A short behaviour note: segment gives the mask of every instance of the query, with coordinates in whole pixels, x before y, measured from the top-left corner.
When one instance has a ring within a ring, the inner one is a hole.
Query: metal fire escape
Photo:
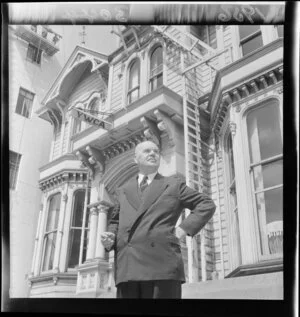
[[[200,114],[198,101],[201,96],[209,91],[203,91],[201,67],[208,66],[211,72],[215,73],[218,69],[215,64],[217,57],[225,53],[229,48],[218,51],[195,36],[175,26],[167,25],[152,25],[151,27],[164,38],[168,41],[173,43],[181,52],[181,80],[182,88],[184,123],[185,155],[185,166],[186,182],[188,186],[200,191],[204,191],[204,187],[202,174],[204,169],[202,155],[205,146],[210,151],[215,151],[201,140]],[[195,238],[187,237],[186,242],[187,249],[188,277],[189,282],[203,281],[207,280],[207,237],[209,237],[208,228],[209,222],[202,231]],[[113,27],[111,32],[119,36],[125,51],[129,55],[126,39],[131,38],[131,41],[135,41],[139,49],[141,47],[137,33],[140,27],[136,25],[130,25],[122,29],[119,26]],[[189,212],[187,209],[183,217],[188,216]],[[212,87],[212,79],[209,86]],[[199,267],[201,268],[199,273]]]
[[[186,181],[187,185],[197,190],[204,191],[204,187],[202,174],[204,169],[202,157],[203,147],[209,148],[211,150],[206,143],[201,141],[200,128],[200,114],[199,110],[198,99],[204,94],[201,88],[201,65],[208,65],[215,73],[218,69],[213,64],[213,60],[227,51],[227,49],[218,51],[191,34],[186,32],[175,26],[161,26],[151,26],[164,37],[172,42],[181,49],[181,61],[183,101],[184,126],[185,152],[185,167]],[[208,223],[195,238],[187,237],[186,242],[187,247],[188,275],[189,282],[196,282],[200,280],[204,281],[207,280],[207,244],[207,238],[209,235],[208,228],[210,224]],[[183,217],[188,216],[189,212],[187,209]],[[210,87],[213,85],[211,81]],[[199,266],[201,269],[199,273]]]

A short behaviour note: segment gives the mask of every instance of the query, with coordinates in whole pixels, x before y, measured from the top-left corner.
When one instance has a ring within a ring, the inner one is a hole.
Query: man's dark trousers
[[[156,280],[152,281],[132,281],[120,283],[117,287],[117,298],[136,298],[141,299],[145,298],[160,299],[181,299],[181,281],[171,280]]]

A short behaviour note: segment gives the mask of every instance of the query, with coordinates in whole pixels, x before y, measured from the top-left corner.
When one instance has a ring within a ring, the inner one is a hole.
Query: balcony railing
[[[57,33],[52,30],[52,29],[45,25],[18,25],[16,28],[15,34],[19,37],[35,46],[40,49],[46,52],[47,55],[51,56],[55,54],[55,53],[59,51],[58,45],[59,41],[62,37]]]

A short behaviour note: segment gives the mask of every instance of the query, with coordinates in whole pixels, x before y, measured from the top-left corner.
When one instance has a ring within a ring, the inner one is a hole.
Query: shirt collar
[[[150,184],[153,180],[157,173],[157,172],[154,173],[146,175],[148,176],[148,184]],[[138,179],[138,183],[140,184],[142,180],[145,175],[140,173],[139,172]]]

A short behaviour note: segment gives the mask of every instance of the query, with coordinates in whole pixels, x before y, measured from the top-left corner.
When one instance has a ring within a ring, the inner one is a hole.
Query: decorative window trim
[[[56,233],[58,233],[58,229],[60,216],[61,200],[62,200],[63,194],[61,190],[57,190],[59,191],[53,191],[51,194],[47,195],[47,201],[46,205],[44,221],[43,226],[41,241],[42,245],[41,246],[41,254],[40,258],[39,271],[41,275],[48,274],[50,273],[48,272],[53,272],[54,268],[46,270],[43,270],[45,251],[45,240],[46,234],[49,234],[46,231],[47,224],[49,213],[50,204],[50,200],[56,195],[60,195],[60,201],[58,213],[58,219],[57,224]],[[55,260],[55,252],[54,250],[53,261]],[[58,236],[57,234],[55,240],[57,241]]]
[[[141,98],[141,64],[142,66],[141,60],[139,57],[135,56],[133,58],[129,60],[126,69],[126,105],[130,105],[131,104],[140,98]],[[132,67],[134,63],[138,62],[138,85],[129,89],[129,83],[131,67]],[[137,90],[138,92],[138,96],[136,100],[129,102],[129,100],[128,99],[130,94]]]
[[[260,243],[259,221],[257,213],[256,201],[253,180],[250,174],[250,170],[251,166],[250,158],[247,128],[247,116],[250,112],[263,107],[267,104],[273,100],[278,103],[280,120],[282,122],[283,111],[282,102],[281,98],[277,94],[270,96],[268,96],[248,106],[243,108],[241,112],[241,126],[242,124],[241,132],[242,138],[248,141],[243,143],[243,148],[242,148],[244,160],[244,167],[250,181],[245,184],[248,199],[250,206],[253,222],[254,229],[256,233],[255,236],[255,246],[256,254],[259,264],[263,261],[281,259],[282,255],[278,254],[270,255],[263,255],[261,250]],[[271,161],[274,159],[278,159],[279,156],[283,158],[283,154],[282,154],[275,158],[273,157],[264,161]],[[280,127],[282,138],[282,132],[283,126]],[[273,187],[282,187],[283,183],[282,185]],[[261,160],[259,166],[262,162]]]
[[[85,201],[86,193],[86,188],[85,188],[80,187],[75,189],[72,193],[72,202],[70,216],[70,220],[68,228],[68,232],[67,237],[68,235],[67,247],[66,258],[65,267],[65,271],[70,272],[75,271],[77,267],[73,268],[68,267],[69,261],[69,259],[71,252],[72,245],[70,241],[70,236],[71,230],[80,230],[81,233],[82,231],[82,227],[74,227],[72,226],[72,222],[74,214],[75,202],[77,193],[79,192],[83,192],[84,194],[84,199],[83,203],[84,205]],[[84,229],[85,231],[90,229],[89,228],[88,217],[86,218],[87,222]],[[81,246],[81,240],[80,238],[79,251],[80,253]],[[80,258],[77,265],[80,265]],[[78,257],[80,257],[80,254],[79,252]],[[85,206],[83,205],[83,209]],[[84,209],[83,212],[84,214]]]
[[[32,111],[34,102],[35,94],[32,92],[22,87],[19,87],[19,90],[18,97],[15,109],[15,113],[29,119],[31,118]],[[25,102],[29,102],[31,104],[29,105],[30,109],[28,110],[27,108],[28,113],[28,117],[24,111],[25,107],[24,109]],[[20,98],[22,98],[23,97],[22,105],[21,103]],[[20,106],[22,108],[19,110]]]
[[[161,41],[156,42],[158,43],[152,44],[152,45],[148,52],[147,57],[148,55],[148,61],[147,66],[148,74],[147,79],[148,77],[147,89],[148,93],[150,93],[164,85],[165,69],[164,57],[166,53],[165,51],[165,47],[164,43],[161,43]],[[158,48],[161,47],[162,53],[162,64],[159,65],[154,69],[156,72],[157,68],[159,71],[153,75],[154,74],[151,74],[153,70],[150,69],[151,65],[151,59],[152,55],[157,48]],[[153,89],[151,89],[151,81],[161,75],[162,77],[162,85]]]

